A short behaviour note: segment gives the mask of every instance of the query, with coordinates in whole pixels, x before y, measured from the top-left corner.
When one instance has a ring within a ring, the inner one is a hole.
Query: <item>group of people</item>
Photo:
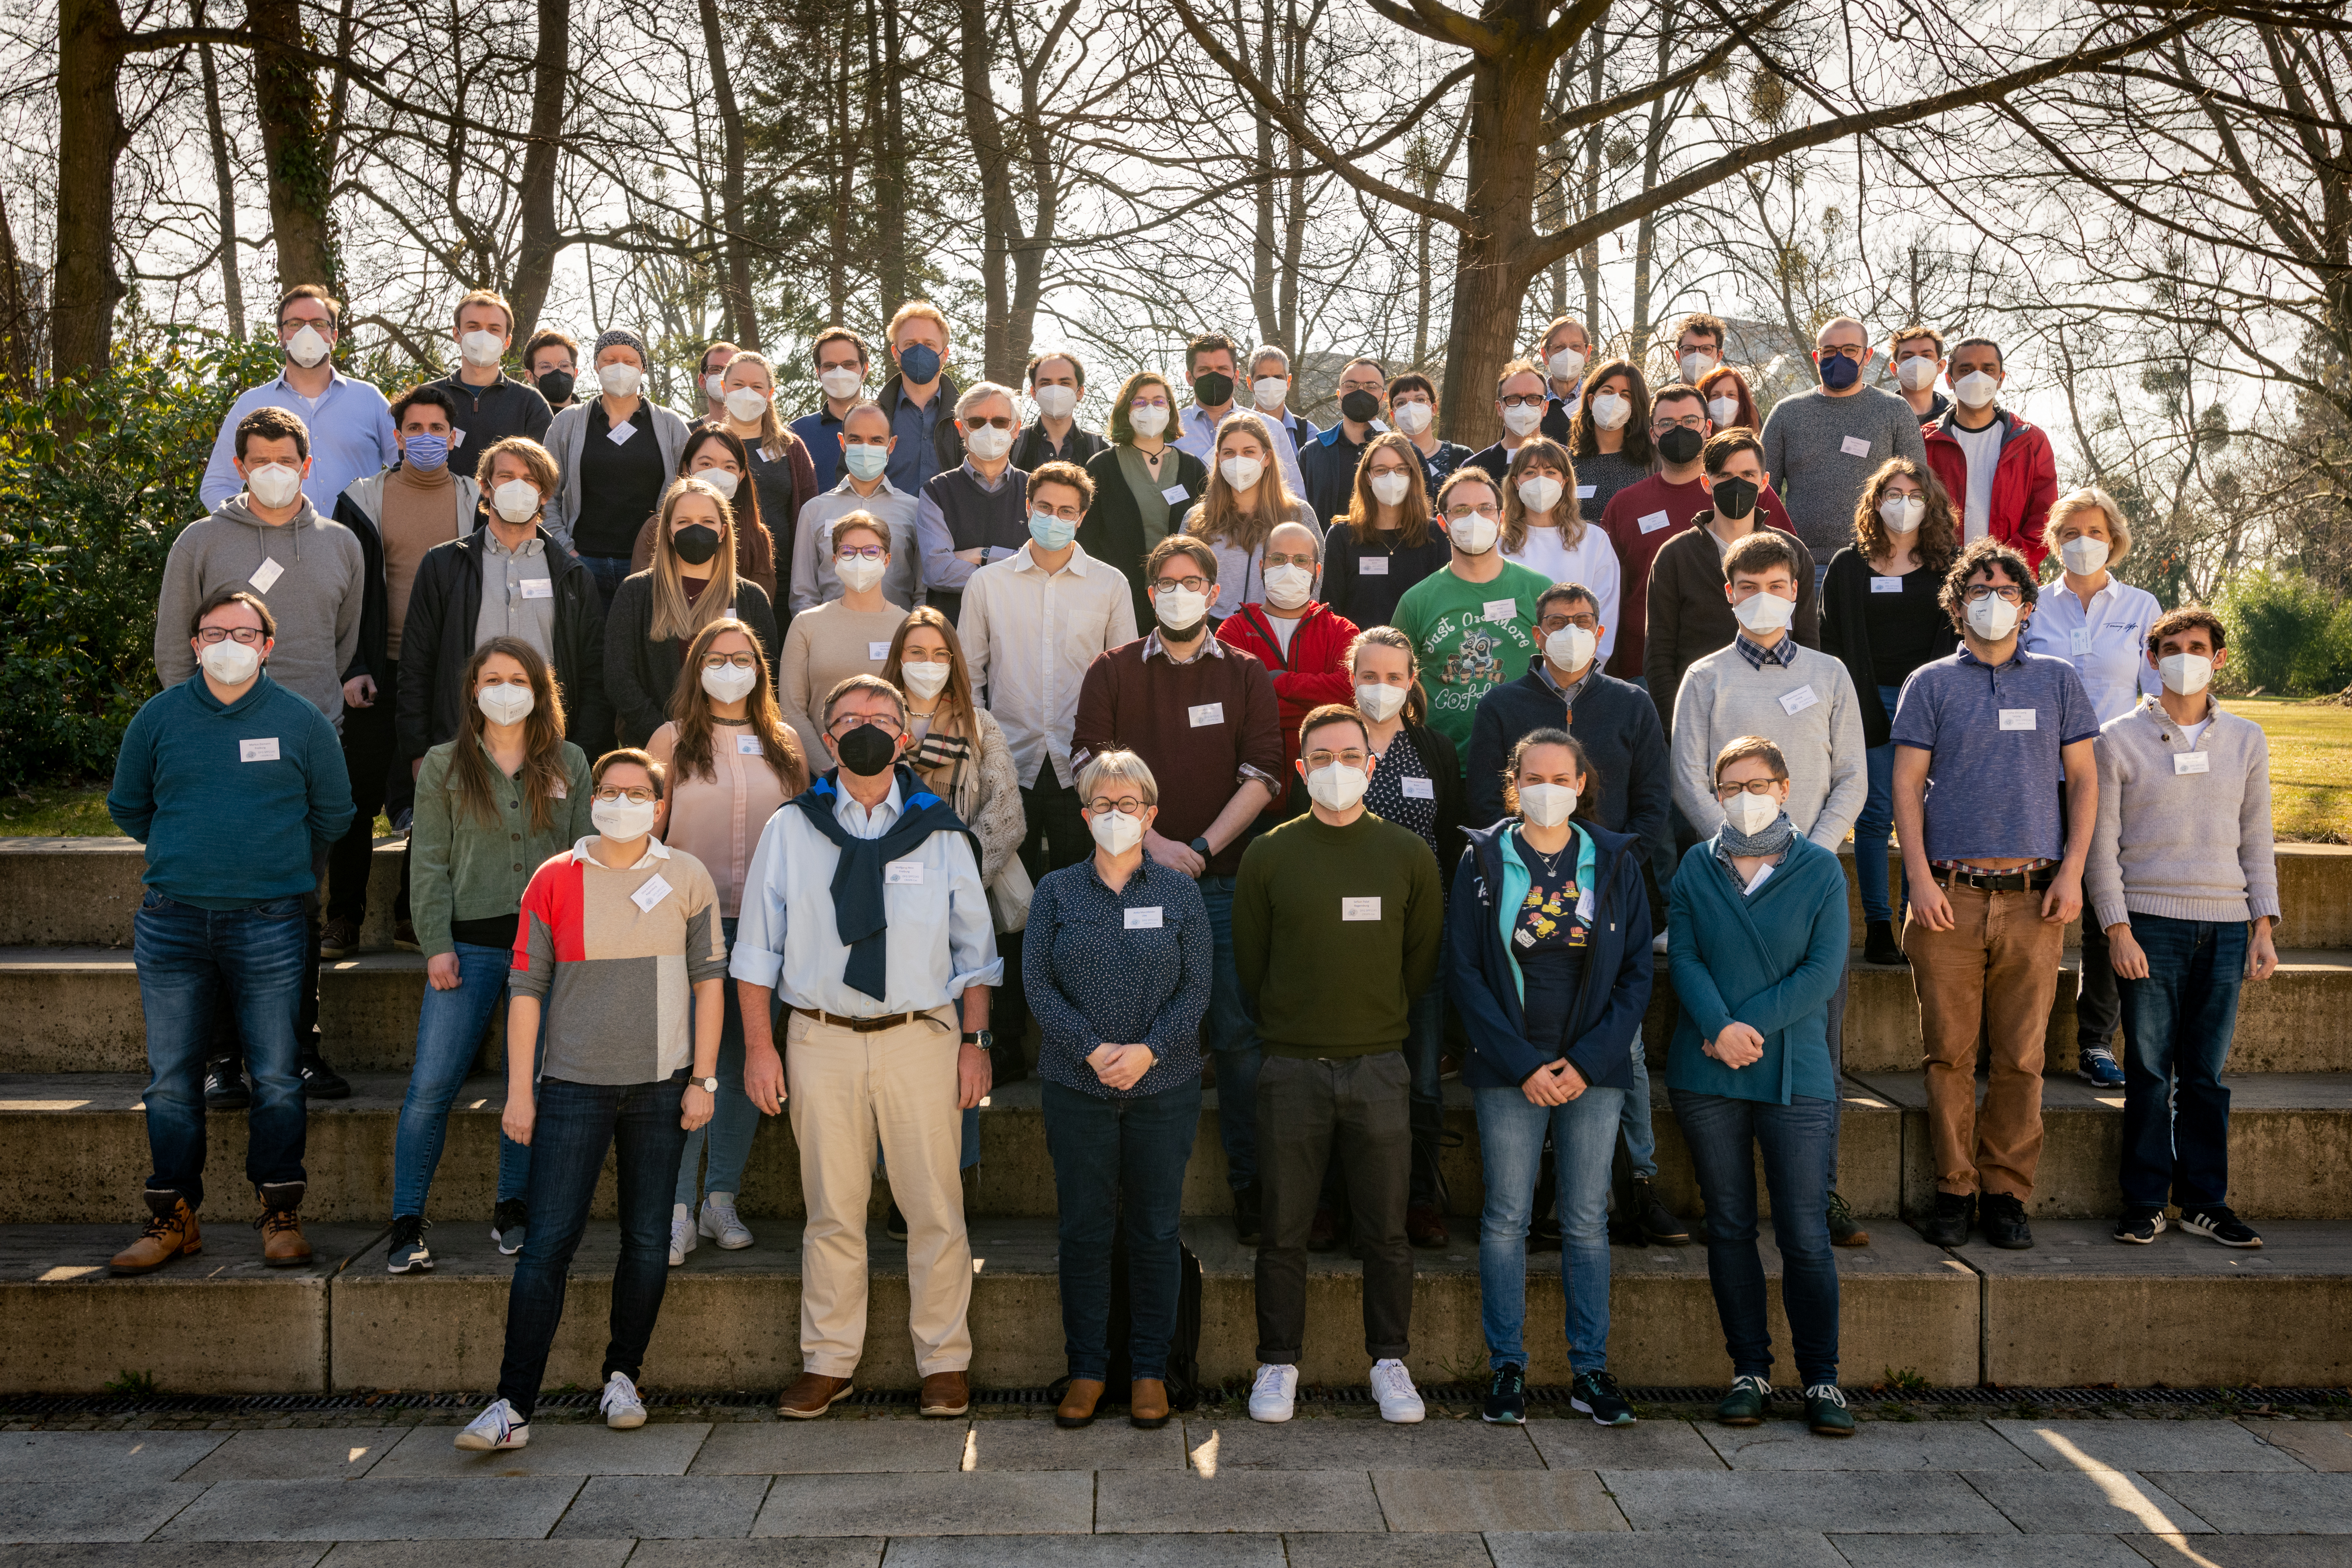
[[[1910,326],[1885,341],[1900,394],[1865,384],[1875,347],[1857,321],[1821,329],[1816,386],[1757,412],[1716,317],[1680,322],[1666,385],[1560,319],[1497,382],[1501,441],[1477,453],[1439,437],[1433,383],[1351,359],[1330,429],[1293,414],[1287,358],[1208,332],[1187,346],[1183,377],[1129,374],[1100,436],[1075,425],[1086,372],[1063,350],[1030,361],[1025,389],[950,380],[948,321],[919,300],[891,320],[883,386],[861,336],[829,328],[811,346],[822,407],[784,424],[770,361],[720,342],[701,358],[691,414],[649,401],[646,344],[617,328],[580,346],[542,331],[509,376],[511,312],[481,290],[457,305],[457,371],[390,400],[332,366],[341,305],[309,286],[279,300],[284,374],[238,399],[164,574],[152,698],[127,732],[108,805],[148,855],[134,942],[151,1054],[149,1223],[112,1268],[140,1274],[199,1249],[205,1109],[245,1108],[267,1262],[302,1263],[304,1100],[348,1091],[319,1053],[317,967],[357,944],[381,811],[407,827],[396,941],[425,954],[427,982],[395,1148],[388,1268],[430,1270],[425,1211],[451,1107],[502,1004],[507,1087],[491,1237],[516,1262],[499,1395],[457,1446],[522,1446],[603,1162],[616,1155],[620,1237],[602,1405],[626,1427],[667,1274],[700,1244],[753,1245],[735,1201],[762,1117],[790,1116],[804,1199],[800,1373],[778,1409],[815,1418],[852,1390],[866,1334],[869,1201],[879,1168],[906,1261],[924,1415],[968,1408],[972,1268],[961,1190],[982,1099],[1035,1062],[1057,1194],[1068,1427],[1094,1421],[1117,1358],[1136,1425],[1169,1420],[1185,1176],[1211,1084],[1235,1232],[1256,1250],[1255,1419],[1290,1417],[1306,1323],[1306,1254],[1353,1238],[1372,1388],[1388,1420],[1423,1418],[1408,1369],[1415,1248],[1449,1245],[1441,1083],[1458,1074],[1474,1104],[1485,1194],[1477,1245],[1492,1422],[1525,1418],[1527,1250],[1558,1238],[1575,1407],[1607,1426],[1634,1420],[1608,1367],[1610,1240],[1689,1241],[1654,1189],[1654,1083],[1641,1029],[1662,966],[1678,1005],[1662,1079],[1704,1196],[1708,1267],[1734,1377],[1720,1418],[1760,1421],[1773,1396],[1755,1171],[1764,1171],[1806,1421],[1842,1436],[1835,1247],[1869,1240],[1837,1190],[1843,1017],[1853,946],[1841,847],[1853,835],[1868,963],[1908,964],[1918,996],[1938,1194],[1921,1231],[1933,1243],[2030,1247],[2046,1030],[2066,926],[2084,910],[2077,1070],[2126,1095],[2118,1241],[2182,1226],[2232,1247],[2261,1241],[2227,1206],[2225,1060],[2240,984],[2277,963],[2264,738],[2211,698],[2225,627],[2117,580],[2130,525],[2100,490],[2057,495],[2048,437],[2001,405],[1999,346]],[[1124,1252],[1128,1344],[1109,1345],[1113,1258]]]

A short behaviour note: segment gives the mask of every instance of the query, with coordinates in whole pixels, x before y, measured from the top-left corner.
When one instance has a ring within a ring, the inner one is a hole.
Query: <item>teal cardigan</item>
[[[1838,856],[1799,836],[1780,865],[1752,897],[1744,896],[1716,856],[1716,838],[1704,839],[1686,853],[1670,888],[1670,970],[1680,1005],[1665,1076],[1671,1090],[1785,1104],[1796,1097],[1833,1099],[1836,1081],[1826,1042],[1827,1008],[1843,977],[1850,940],[1846,882]],[[1737,1070],[1704,1054],[1703,1047],[1735,1019],[1756,1029],[1764,1038],[1762,1058]]]

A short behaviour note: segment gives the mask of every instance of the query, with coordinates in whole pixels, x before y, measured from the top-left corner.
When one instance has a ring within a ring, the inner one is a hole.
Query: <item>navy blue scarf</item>
[[[894,770],[902,802],[901,815],[882,837],[867,840],[853,835],[835,817],[839,799],[835,772],[828,772],[787,805],[800,808],[815,830],[829,839],[840,853],[831,887],[838,934],[850,949],[844,979],[853,988],[879,1001],[887,993],[886,862],[906,857],[940,831],[962,833],[972,842],[975,864],[979,857],[978,842],[945,802],[921,786],[911,771],[901,764]]]

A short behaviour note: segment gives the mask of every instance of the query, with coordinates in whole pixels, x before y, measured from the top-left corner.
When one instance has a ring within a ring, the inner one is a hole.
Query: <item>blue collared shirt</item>
[[[749,868],[729,971],[733,978],[776,990],[787,1005],[855,1017],[930,1011],[955,1002],[968,985],[998,985],[1003,969],[994,943],[991,914],[970,840],[961,833],[937,831],[885,875],[887,992],[879,1000],[848,985],[844,977],[850,952],[836,927],[831,887],[840,851],[790,804],[770,816]],[[897,782],[870,813],[842,789],[835,816],[853,837],[870,839],[885,835],[904,808]]]
[[[2027,651],[2064,659],[2074,666],[2102,724],[2133,711],[2142,696],[2160,695],[2160,678],[2145,658],[2148,633],[2161,608],[2149,592],[2110,576],[2086,606],[2061,580],[2043,589],[2021,634],[2021,646]]]
[[[809,451],[815,471],[817,490],[820,494],[832,489],[840,479],[840,437],[843,422],[832,415],[828,405],[793,422],[790,428]]]
[[[2063,853],[2062,749],[2098,735],[2099,722],[2075,668],[2064,660],[2019,650],[2000,666],[1988,666],[1965,646],[1956,653],[1919,667],[1905,683],[1892,723],[1892,743],[1929,752],[1929,775],[1924,801],[1925,850],[1929,860],[2058,859]]]
[[[314,404],[292,389],[282,373],[278,378],[241,394],[223,421],[209,457],[199,494],[208,513],[244,489],[244,481],[234,467],[236,427],[244,417],[263,406],[283,409],[299,417],[309,431],[311,463],[302,489],[321,517],[332,517],[338,497],[353,481],[377,474],[395,461],[399,450],[387,401],[374,385],[334,372],[326,390]]]
[[[926,404],[919,406],[904,395],[903,385],[892,419],[892,435],[897,438],[886,468],[886,476],[896,489],[908,495],[920,495],[924,482],[939,470],[933,431],[940,418],[953,418],[952,400],[943,377]]]

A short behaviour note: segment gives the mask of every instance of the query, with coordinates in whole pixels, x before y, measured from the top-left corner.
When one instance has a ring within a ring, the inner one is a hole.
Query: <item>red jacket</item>
[[[2046,434],[2011,413],[1996,409],[1995,417],[2004,427],[1990,492],[1989,535],[2018,550],[2037,571],[2049,550],[2042,536],[2056,493],[2054,454]],[[1965,449],[1948,432],[1959,408],[1957,404],[1941,419],[1922,427],[1929,465],[1950,495],[1957,519],[1964,525],[1969,477]]]
[[[1314,708],[1328,703],[1354,704],[1353,677],[1345,663],[1345,655],[1360,628],[1318,601],[1311,605],[1292,633],[1288,658],[1284,656],[1263,604],[1248,604],[1219,624],[1216,635],[1222,642],[1254,655],[1269,670],[1277,699],[1283,731],[1285,791],[1273,805],[1280,806],[1296,774],[1300,721]]]

